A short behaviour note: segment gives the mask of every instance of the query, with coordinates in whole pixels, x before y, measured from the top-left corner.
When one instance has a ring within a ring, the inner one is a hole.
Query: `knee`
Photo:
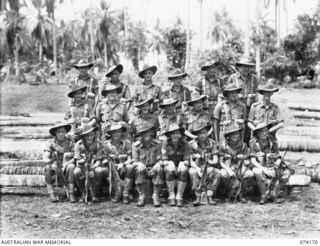
[[[66,167],[66,171],[69,172],[73,172],[75,169],[75,164],[71,163],[69,163]]]
[[[74,176],[76,177],[80,177],[81,176],[83,172],[82,171],[79,167],[76,167],[74,170]]]
[[[198,172],[194,169],[196,168],[191,168],[190,167],[189,172],[190,177],[194,177],[197,173]]]
[[[220,172],[221,178],[226,179],[229,177],[227,171],[225,169],[221,169]]]
[[[135,169],[137,173],[142,173],[146,171],[146,167],[143,163],[139,162],[137,163],[136,164],[136,168]]]
[[[169,162],[168,163],[165,167],[164,169],[165,173],[174,173],[175,171],[175,164],[171,161]]]

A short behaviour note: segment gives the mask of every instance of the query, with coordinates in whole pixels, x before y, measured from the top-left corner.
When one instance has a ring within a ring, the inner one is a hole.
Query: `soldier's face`
[[[122,135],[122,130],[118,130],[111,132],[111,135],[113,140],[117,140],[121,139]]]
[[[150,129],[149,131],[146,131],[146,132],[142,134],[142,137],[143,141],[148,142],[152,140],[153,138],[153,133]]]
[[[203,104],[201,100],[198,100],[200,101],[195,102],[193,106],[194,110],[197,111],[201,111],[203,107]]]
[[[117,94],[115,90],[113,91],[109,91],[107,94],[107,96],[108,100],[112,102],[116,100],[117,98]]]
[[[80,74],[80,75],[84,75],[88,73],[89,68],[87,67],[82,67],[78,69]]]
[[[173,81],[174,84],[179,85],[182,83],[182,78],[175,78]]]
[[[150,109],[150,105],[151,104],[148,103],[144,104],[142,107],[141,105],[140,111],[141,109],[141,113],[145,114],[149,113]]]
[[[90,144],[91,143],[94,141],[95,136],[95,132],[93,131],[89,133],[85,136],[85,139],[86,143]]]
[[[81,100],[83,95],[83,93],[80,89],[78,92],[77,90],[74,94],[74,100],[77,101]]]
[[[227,93],[227,98],[232,101],[236,100],[238,97],[238,92],[236,91],[232,91]]]
[[[152,71],[150,70],[146,70],[144,73],[144,79],[148,81],[151,80],[153,75],[154,75]]]
[[[261,129],[258,134],[259,139],[265,140],[266,139],[267,139],[269,131],[270,130],[266,127],[262,129]]]
[[[175,112],[175,105],[168,105],[170,106],[166,106],[166,112],[169,114],[171,114]]]
[[[240,65],[239,70],[241,74],[245,74],[246,75],[250,73],[251,69],[251,67],[247,66],[241,66]]]
[[[55,133],[56,137],[58,141],[63,141],[65,138],[65,136],[67,133],[66,129],[63,127],[59,128],[55,131]]]
[[[269,101],[270,101],[271,97],[273,94],[272,92],[263,92],[263,96],[264,100]]]
[[[111,80],[113,81],[117,81],[119,78],[120,77],[120,73],[116,70],[114,70],[111,75]]]
[[[214,67],[210,67],[209,69],[208,67],[207,74],[209,77],[214,77],[216,74],[216,68]]]
[[[230,136],[230,140],[234,142],[238,142],[240,139],[240,134],[238,130],[237,132],[231,133]]]
[[[170,136],[170,138],[173,143],[177,143],[181,137],[182,136],[180,131],[178,130],[173,132],[172,132]]]
[[[207,139],[207,135],[208,133],[207,129],[203,129],[197,134],[199,141],[205,141]]]

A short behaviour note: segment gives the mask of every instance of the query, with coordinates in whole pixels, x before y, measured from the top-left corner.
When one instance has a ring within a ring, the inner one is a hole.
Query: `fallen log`
[[[318,138],[320,141],[320,127],[302,127],[290,126],[286,126],[286,127],[282,129],[279,131],[279,135],[283,135],[298,136],[309,136],[313,138]]]
[[[1,160],[0,163],[0,168],[9,166],[10,167],[22,166],[27,167],[44,167],[46,165],[43,160],[21,160],[18,159],[14,160]]]
[[[279,135],[278,137],[279,149],[281,150],[285,150],[297,152],[301,152],[305,151],[309,152],[318,153],[320,152],[320,140],[318,139],[311,139],[310,137],[300,136],[293,136]]]
[[[320,113],[316,112],[295,112],[294,114],[293,112],[293,116],[294,118],[309,119],[320,120]]]
[[[311,182],[311,177],[307,175],[299,174],[294,174],[296,175],[291,175],[287,184],[285,185],[288,186],[310,186]]]
[[[13,127],[15,128],[8,127],[4,128],[0,128],[0,133],[2,138],[13,139],[47,139],[52,137],[49,133],[49,127],[38,126],[38,127],[27,126],[25,127]]]
[[[45,140],[19,140],[5,139],[1,139],[0,142],[0,156],[2,156],[8,153],[9,153],[13,156],[16,156],[16,158],[23,159],[41,159],[43,154],[43,150],[45,146],[46,142]]]
[[[320,106],[316,104],[310,104],[298,103],[300,104],[296,103],[288,103],[288,108],[293,110],[304,111],[320,112]]]
[[[45,167],[33,166],[5,166],[1,168],[0,169],[0,174],[13,175],[44,175],[45,173]]]
[[[14,175],[0,174],[0,186],[22,186],[41,187],[46,186],[45,177],[44,175]]]
[[[297,166],[299,165],[293,166],[292,165],[290,166],[295,172],[295,174],[306,175],[310,177],[312,182],[320,183],[320,163],[318,164],[310,167],[302,166]]]

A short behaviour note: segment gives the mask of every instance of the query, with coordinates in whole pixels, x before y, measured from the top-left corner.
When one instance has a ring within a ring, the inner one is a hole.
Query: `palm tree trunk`
[[[39,41],[39,62],[42,66],[42,61],[44,60],[42,60],[43,46],[41,41]]]
[[[202,53],[203,47],[203,0],[199,0],[200,8],[200,53]]]
[[[188,0],[187,5],[187,21],[186,38],[186,56],[185,67],[185,71],[188,71],[189,67],[190,53],[190,0]]]
[[[95,58],[94,51],[94,40],[93,25],[93,20],[92,7],[93,9],[92,4],[92,0],[90,0],[90,5],[91,9],[90,14],[90,26],[89,24],[90,32],[90,43],[92,56],[92,60],[96,59]]]
[[[247,5],[246,8],[247,6],[246,13],[247,11],[246,16],[246,21],[245,38],[245,53],[244,55],[246,59],[248,59],[250,55],[250,38],[249,34],[250,30],[250,17],[249,19],[250,13],[250,9],[249,0],[247,0],[246,5]]]
[[[107,43],[108,42],[104,41],[104,59],[106,70],[108,70],[108,56],[107,47]]]
[[[56,33],[55,18],[54,13],[52,13],[53,27],[53,50],[54,66],[54,70],[56,76],[57,74],[57,52],[56,37]],[[59,83],[58,79],[57,82],[58,83]]]
[[[261,59],[260,52],[261,48],[260,50],[260,45],[257,45],[256,48],[256,73],[259,80],[261,76]]]
[[[20,82],[20,75],[19,58],[19,53],[20,45],[18,39],[18,34],[16,34],[15,39],[15,43],[14,41],[15,45],[14,53],[15,59],[15,75],[19,82]]]

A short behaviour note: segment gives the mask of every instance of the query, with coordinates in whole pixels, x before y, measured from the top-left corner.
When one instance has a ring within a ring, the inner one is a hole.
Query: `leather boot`
[[[179,207],[183,207],[183,197],[184,191],[186,187],[186,182],[178,181],[178,185],[176,198],[177,206]]]
[[[262,205],[266,203],[267,199],[266,195],[262,195],[259,203],[260,204]]]
[[[74,184],[69,184],[68,188],[69,190],[69,199],[71,203],[75,203],[76,201],[76,199],[74,195]]]
[[[56,195],[54,191],[54,188],[52,184],[47,184],[47,190],[50,196],[50,201],[53,202],[58,202],[59,200]]]
[[[92,187],[92,185],[90,190],[92,195],[92,201],[93,203],[100,202],[100,199],[97,197],[96,192],[96,191],[95,187]]]
[[[193,206],[197,206],[201,205],[201,193],[199,192],[195,192],[196,198],[193,203]]]
[[[214,195],[213,191],[209,190],[207,192],[208,205],[216,205],[216,202],[217,201],[213,200],[213,193]]]
[[[137,184],[137,188],[139,196],[137,204],[138,207],[143,207],[145,204],[145,195],[144,184]]]
[[[264,181],[259,179],[257,179],[257,183],[259,190],[259,191],[261,195],[261,199],[259,203],[261,204],[265,204],[267,200],[266,193],[266,186]]]
[[[171,206],[176,206],[175,194],[174,191],[175,185],[175,181],[166,181],[168,193],[168,205]]]
[[[84,203],[85,201],[85,193],[83,192],[81,192],[81,196],[79,200],[78,199],[78,203]]]
[[[159,185],[153,185],[153,194],[152,196],[154,207],[160,207],[161,205],[159,198],[159,195],[161,190],[161,186]]]
[[[133,182],[133,180],[131,179],[125,178],[124,180],[124,184],[123,199],[123,204],[129,204],[130,202],[129,196],[129,192],[132,186]]]

